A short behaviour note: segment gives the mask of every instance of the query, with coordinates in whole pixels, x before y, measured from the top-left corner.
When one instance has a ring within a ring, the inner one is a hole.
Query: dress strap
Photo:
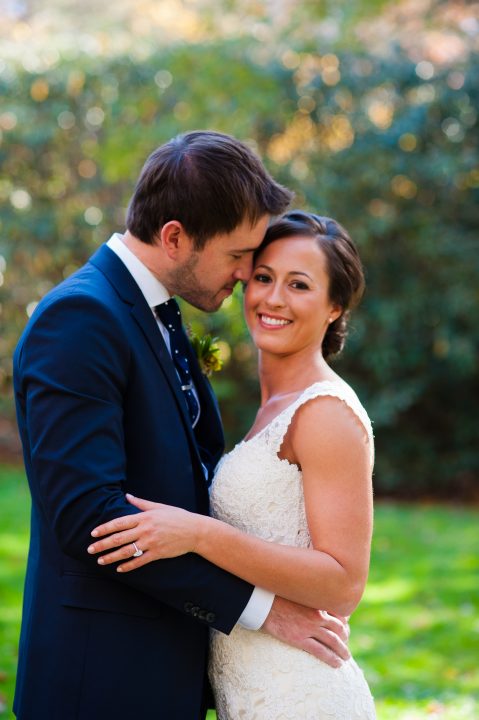
[[[371,465],[374,461],[374,446],[371,422],[365,410],[353,389],[343,381],[320,381],[306,388],[297,399],[274,418],[261,434],[270,448],[277,454],[280,449],[287,431],[298,408],[310,400],[323,396],[336,397],[345,403],[355,415],[365,430],[369,444]]]

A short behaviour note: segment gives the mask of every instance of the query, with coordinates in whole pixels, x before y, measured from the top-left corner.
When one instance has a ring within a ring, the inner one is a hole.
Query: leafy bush
[[[478,326],[474,313],[478,306],[478,122],[479,65],[477,55],[470,55],[465,67],[434,67],[429,63],[414,63],[399,52],[386,58],[363,54],[309,52],[271,53],[258,42],[238,40],[185,46],[179,44],[138,63],[124,58],[65,60],[35,75],[6,62],[0,64],[0,93],[7,99],[0,114],[2,175],[0,193],[3,206],[0,233],[1,308],[0,375],[5,391],[0,411],[11,418],[11,352],[33,306],[51,287],[76,269],[111,232],[123,227],[125,206],[144,159],[154,147],[181,131],[208,126],[251,141],[276,177],[297,192],[297,204],[336,218],[346,226],[360,247],[367,273],[368,289],[362,305],[353,318],[349,343],[336,368],[355,386],[374,420],[377,447],[376,484],[378,493],[473,495],[479,469],[475,418],[479,384],[477,368]],[[220,396],[229,440],[238,439],[251,421],[257,401],[254,360],[241,317],[241,298],[237,294],[219,314],[208,318],[188,309],[186,313],[195,330],[218,333],[232,357],[214,383]]]

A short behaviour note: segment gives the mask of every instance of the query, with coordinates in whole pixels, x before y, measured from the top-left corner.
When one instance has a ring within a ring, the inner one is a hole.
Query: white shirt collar
[[[117,255],[127,268],[140,289],[145,298],[148,305],[152,308],[170,299],[170,294],[166,288],[123,242],[121,234],[115,232],[107,242],[107,246]]]

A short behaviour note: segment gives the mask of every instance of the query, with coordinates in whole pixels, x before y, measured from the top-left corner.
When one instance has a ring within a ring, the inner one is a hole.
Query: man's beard
[[[198,253],[193,253],[189,259],[179,267],[171,271],[168,278],[167,285],[171,293],[179,296],[193,306],[205,312],[214,312],[219,309],[222,301],[216,298],[222,287],[216,293],[203,287],[199,281],[195,271],[199,258]]]

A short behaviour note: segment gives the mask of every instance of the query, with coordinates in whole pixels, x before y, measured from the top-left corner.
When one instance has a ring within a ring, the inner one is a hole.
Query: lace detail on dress
[[[355,415],[363,427],[367,435],[370,449],[370,457],[372,465],[374,460],[374,448],[372,427],[369,417],[360,402],[356,394],[349,385],[342,381],[320,381],[306,388],[297,399],[280,413],[264,428],[247,442],[264,433],[265,442],[277,453],[279,453],[282,443],[297,410],[308,401],[323,396],[336,397],[345,403]]]
[[[306,653],[291,647],[263,633],[248,631],[236,625],[229,637],[213,631],[211,642],[210,677],[215,691],[219,720],[373,720],[375,716],[373,701],[366,682],[360,670],[352,658],[339,669],[333,669]],[[308,400],[321,396],[336,396],[348,405],[365,428],[373,458],[373,440],[370,422],[355,393],[345,382],[317,382],[308,388],[267,426],[249,439],[241,442],[220,461],[211,489],[211,514],[246,532],[272,542],[307,548],[311,543],[306,519],[301,472],[297,466],[277,456],[285,435],[297,409]]]

